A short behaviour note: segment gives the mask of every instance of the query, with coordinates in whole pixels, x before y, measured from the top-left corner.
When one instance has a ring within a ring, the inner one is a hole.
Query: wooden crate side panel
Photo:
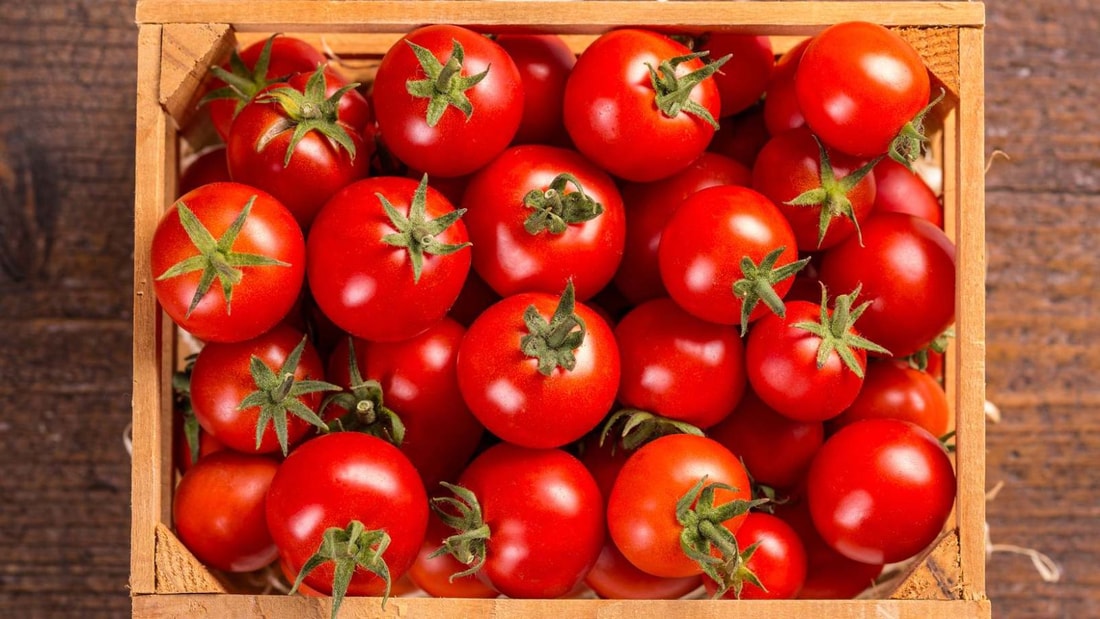
[[[179,126],[185,125],[194,112],[201,93],[199,86],[206,77],[210,66],[227,55],[234,43],[232,30],[227,24],[170,24],[163,27],[160,81],[160,103]]]

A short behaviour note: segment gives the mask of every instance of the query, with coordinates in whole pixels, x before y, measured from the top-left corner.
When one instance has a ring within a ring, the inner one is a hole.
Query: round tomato
[[[622,261],[614,277],[615,286],[634,304],[667,294],[659,274],[658,253],[662,231],[672,215],[686,198],[700,190],[717,185],[750,185],[751,173],[747,167],[728,157],[715,153],[705,152],[685,169],[667,178],[649,183],[623,183],[622,196],[627,212],[625,246]]]
[[[945,390],[932,375],[892,360],[869,363],[862,388],[854,402],[842,413],[829,421],[830,431],[835,431],[842,427],[861,419],[880,418],[900,419],[917,424],[938,438],[948,432],[949,408]]]
[[[770,37],[724,32],[714,32],[704,35],[700,49],[709,52],[708,58],[715,59],[730,55],[729,59],[713,77],[719,91],[721,104],[720,117],[725,118],[749,108],[760,100],[766,89],[775,61]]]
[[[592,476],[575,457],[556,449],[530,449],[502,442],[483,452],[464,471],[457,486],[451,486],[457,497],[433,499],[433,507],[458,533],[444,541],[444,548],[467,564],[471,570],[501,593],[511,598],[554,598],[566,595],[578,586],[596,561],[603,543],[605,527],[602,496]]]
[[[874,212],[898,212],[911,214],[928,220],[938,227],[943,229],[943,207],[933,190],[916,174],[898,162],[888,158],[880,161],[875,165],[873,172],[876,184]]]
[[[715,566],[706,559],[716,549],[729,560],[736,550],[725,543],[725,537],[714,529],[722,527],[734,535],[745,519],[750,505],[751,489],[747,473],[737,457],[719,443],[707,438],[685,434],[674,434],[658,438],[640,447],[625,463],[616,480],[608,500],[607,519],[610,535],[619,551],[636,567],[652,575],[679,578],[697,575]],[[685,547],[690,548],[694,556],[689,555]]]
[[[719,422],[734,410],[745,389],[744,349],[736,328],[708,322],[689,314],[666,297],[648,301],[630,311],[615,328],[622,366],[618,400],[622,406],[644,411],[693,425],[704,430]]]
[[[521,123],[513,140],[513,144],[528,144],[535,143],[564,145],[568,141],[563,122],[563,101],[566,80],[576,61],[576,56],[565,41],[559,36],[551,34],[501,34],[496,37],[496,42],[505,49],[516,64],[521,77],[524,93],[524,111]]]
[[[843,428],[827,440],[815,458],[807,477],[807,498],[814,526],[831,548],[849,558],[866,563],[891,563],[906,560],[930,545],[941,532],[954,502],[956,482],[950,458],[938,439],[914,424],[894,419],[870,419],[856,422]]]
[[[575,303],[571,285],[560,298],[544,293],[525,293],[508,297],[488,309],[473,322],[460,345],[458,359],[458,381],[463,398],[473,413],[491,433],[508,442],[535,448],[557,447],[576,440],[597,426],[613,406],[620,378],[620,357],[612,330],[600,316],[584,304]]]
[[[775,504],[775,514],[795,530],[805,549],[807,560],[806,578],[797,597],[803,599],[851,599],[873,585],[883,570],[884,565],[862,563],[848,558],[832,549],[821,537],[814,526],[805,497],[797,497],[787,502]]]
[[[469,29],[450,25],[430,25],[413,30],[392,46],[378,66],[372,90],[372,96],[379,129],[386,147],[402,162],[431,176],[453,177],[468,174],[488,163],[513,140],[525,110],[522,78],[516,65],[503,48],[488,38]]]
[[[807,572],[807,558],[806,551],[796,531],[788,524],[776,516],[761,512],[750,512],[735,536],[738,546],[747,557],[727,586],[721,597],[729,599],[792,599],[797,596],[805,580]],[[718,583],[708,578],[704,578],[705,589],[712,594],[717,593]]]
[[[954,322],[955,281],[956,277],[955,247],[945,233],[927,220],[901,213],[876,213],[861,225],[862,240],[851,237],[825,253],[820,266],[820,279],[830,290],[849,291],[862,286],[858,302],[872,302],[859,321],[859,331],[868,339],[882,346],[896,358],[905,357],[928,345]]]
[[[727,325],[740,324],[743,335],[750,321],[758,319],[767,312],[783,313],[782,297],[791,286],[793,274],[805,263],[797,261],[796,241],[790,225],[776,206],[768,198],[750,189],[733,186],[717,186],[698,191],[685,200],[669,220],[662,234],[658,252],[658,259],[662,282],[673,300],[690,313],[705,320]]]
[[[428,519],[428,498],[415,468],[395,446],[373,436],[352,432],[340,432],[322,436],[299,447],[281,464],[271,484],[266,503],[266,521],[280,554],[301,582],[320,592],[333,595],[333,611],[335,615],[344,595],[376,595],[388,593],[392,582],[399,580],[414,562],[425,537]],[[335,569],[339,565],[354,570],[345,591],[334,589]],[[356,555],[348,555],[349,547],[361,549]],[[303,574],[303,566],[319,562]],[[368,548],[382,551],[377,554],[363,552]]]
[[[175,490],[173,505],[173,521],[176,532],[186,547],[203,563],[216,569],[234,572],[245,572],[259,569],[273,562],[278,557],[278,551],[266,525],[264,508],[266,494],[280,464],[273,458],[222,451],[203,458],[184,474]]]
[[[564,103],[564,122],[569,135],[579,151],[615,176],[637,182],[653,181],[669,176],[689,165],[705,150],[716,129],[721,104],[718,88],[710,77],[722,64],[717,62],[708,64],[682,44],[662,34],[645,30],[627,28],[609,31],[591,43],[580,56],[566,83]]]
[[[606,540],[596,562],[583,581],[599,598],[608,599],[672,600],[681,598],[699,588],[701,581],[700,576],[696,575],[677,578],[666,578],[649,574],[639,569],[624,557],[611,540]]]
[[[840,151],[856,156],[871,157],[886,153],[903,128],[915,118],[929,102],[930,84],[928,73],[919,54],[899,35],[880,25],[857,21],[833,25],[816,35],[803,54],[795,76],[795,87],[798,103],[808,125],[822,141]]]
[[[270,329],[285,317],[299,297],[305,272],[305,244],[301,229],[290,212],[277,200],[265,192],[239,183],[215,183],[200,187],[182,196],[162,217],[153,235],[150,260],[156,299],[176,324],[199,339],[208,342],[230,342],[251,339]]]
[[[610,282],[621,260],[626,230],[622,199],[614,181],[601,170],[575,151],[543,145],[524,145],[510,148],[474,175],[464,193],[465,221],[473,247],[473,268],[501,296],[534,291],[558,294],[570,279],[580,300],[589,299]]]
[[[805,122],[795,93],[795,76],[802,56],[813,38],[806,38],[786,52],[778,59],[771,75],[763,105],[763,112],[765,125],[771,135],[778,135],[788,130],[803,126]]]
[[[308,276],[310,292],[323,313],[336,325],[355,336],[372,341],[398,341],[419,334],[443,318],[460,293],[471,263],[467,231],[460,219],[462,215],[439,193],[427,185],[425,176],[419,185],[414,180],[398,177],[373,177],[351,184],[336,194],[319,213],[307,238]]]

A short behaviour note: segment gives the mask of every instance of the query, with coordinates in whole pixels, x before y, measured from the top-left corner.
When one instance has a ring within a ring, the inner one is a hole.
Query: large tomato
[[[458,381],[463,398],[479,421],[496,436],[519,445],[542,448],[555,447],[577,440],[596,426],[612,408],[620,378],[620,357],[612,330],[598,314],[584,304],[574,302],[572,286],[567,286],[561,298],[546,293],[524,293],[505,298],[482,313],[469,328],[458,351]]]
[[[360,338],[377,341],[396,341],[415,336],[443,318],[460,293],[471,263],[468,239],[461,215],[443,196],[425,183],[399,177],[373,177],[351,184],[336,194],[319,213],[307,238],[308,276],[310,290],[321,311],[339,327]]]
[[[284,318],[299,297],[305,270],[305,242],[300,228],[291,213],[277,200],[263,191],[237,183],[216,183],[202,186],[182,196],[162,217],[153,235],[150,260],[157,300],[177,325],[203,341],[229,342],[250,339],[268,330]]]
[[[953,323],[955,312],[955,247],[943,231],[927,220],[901,213],[876,213],[862,224],[862,240],[851,237],[825,253],[820,266],[820,279],[832,291],[850,291],[862,285],[857,303],[872,302],[859,321],[859,331],[867,338],[882,346],[896,358],[905,357],[927,346]]]
[[[496,42],[505,49],[516,64],[521,77],[524,93],[524,111],[521,123],[513,140],[513,144],[528,144],[535,143],[565,145],[568,141],[563,122],[563,101],[566,80],[576,61],[576,56],[569,46],[560,36],[552,34],[501,34],[496,37]]]
[[[524,114],[524,94],[521,75],[515,64],[504,49],[487,37],[465,28],[449,25],[430,25],[413,30],[392,46],[378,66],[372,90],[372,97],[380,133],[387,148],[404,163],[431,176],[453,177],[471,173],[499,154],[513,139]]]
[[[334,595],[334,615],[344,595],[377,595],[389,592],[390,583],[401,578],[416,558],[426,533],[428,518],[428,498],[415,468],[395,446],[373,436],[351,432],[341,432],[322,436],[299,447],[280,465],[267,495],[266,518],[269,529],[282,557],[301,582],[320,592]],[[353,570],[346,591],[333,588],[337,568]],[[368,550],[381,550],[378,555]]]
[[[473,265],[478,274],[500,295],[507,296],[521,292],[558,293],[572,279],[577,299],[589,299],[610,282],[621,260],[626,230],[623,202],[614,180],[576,151],[544,145],[525,145],[510,148],[474,175],[465,191],[462,204],[467,212],[464,220],[474,247]]]
[[[656,32],[629,28],[610,31],[591,43],[580,56],[566,83],[564,113],[565,126],[577,149],[612,174],[624,179],[641,182],[657,180],[685,168],[705,150],[716,129],[721,104],[717,86],[710,77],[721,65],[717,63],[706,64],[682,44]]]
[[[452,489],[457,496],[433,499],[433,507],[456,531],[456,535],[445,541],[443,547],[504,595],[514,598],[554,598],[564,596],[575,589],[595,562],[603,543],[605,526],[602,496],[590,473],[575,457],[556,449],[530,449],[502,442],[486,450],[470,464]]]
[[[814,525],[829,546],[849,558],[866,563],[891,563],[906,560],[930,545],[941,532],[954,502],[956,482],[950,458],[938,439],[915,424],[895,419],[871,419],[857,422],[843,428],[827,440],[815,458],[807,477],[807,498]]]
[[[783,520],[773,515],[761,512],[750,512],[735,536],[742,553],[748,555],[741,568],[726,585],[723,597],[729,599],[791,599],[797,596],[805,580],[807,572],[807,557],[805,548],[796,531]],[[717,582],[704,577],[704,584],[709,593],[715,593],[719,587]]]
[[[913,368],[902,362],[887,360],[868,363],[863,385],[855,401],[838,416],[830,420],[829,424],[831,432],[861,419],[880,418],[900,419],[917,424],[935,436],[943,436],[948,430],[950,413],[945,390],[931,374]]]

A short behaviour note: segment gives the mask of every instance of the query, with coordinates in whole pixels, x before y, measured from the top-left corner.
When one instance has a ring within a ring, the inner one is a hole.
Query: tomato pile
[[[868,587],[887,564],[912,558],[937,538],[953,505],[956,478],[943,440],[950,422],[942,381],[942,337],[954,321],[955,255],[936,195],[910,168],[922,152],[924,114],[933,107],[929,74],[914,49],[885,27],[856,22],[834,25],[776,57],[769,37],[621,28],[597,37],[579,56],[557,35],[499,34],[439,24],[410,31],[390,48],[366,83],[350,82],[304,41],[280,35],[241,50],[219,68],[202,108],[225,143],[201,155],[181,176],[181,195],[158,224],[151,246],[157,300],[176,324],[203,345],[176,383],[179,413],[174,529],[198,558],[216,570],[250,571],[277,564],[297,592],[334,596],[334,612],[345,595],[387,595],[414,588],[435,596],[549,598],[592,593],[605,598],[677,598],[699,591],[732,598],[849,597]]]

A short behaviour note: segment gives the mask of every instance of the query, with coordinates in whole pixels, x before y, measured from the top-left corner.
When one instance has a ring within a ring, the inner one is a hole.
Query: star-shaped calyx
[[[288,85],[270,90],[257,97],[257,102],[278,103],[284,115],[280,122],[274,123],[257,141],[256,150],[261,151],[277,136],[287,130],[293,130],[284,158],[284,167],[289,165],[296,147],[303,137],[314,130],[344,149],[353,161],[356,155],[356,147],[345,127],[338,122],[337,112],[340,100],[345,93],[357,87],[359,83],[351,83],[341,87],[329,97],[325,96],[326,86],[324,66],[320,66],[310,77],[302,92]]]
[[[439,256],[449,255],[469,246],[469,242],[453,244],[442,243],[435,238],[457,222],[467,209],[457,209],[431,220],[427,219],[426,209],[428,177],[424,175],[414,193],[408,216],[402,215],[382,193],[376,194],[392,225],[399,232],[385,235],[381,241],[392,246],[407,248],[413,269],[414,282],[418,283],[422,273],[425,254]]]
[[[446,62],[440,62],[431,51],[411,41],[406,40],[426,75],[424,79],[406,81],[406,91],[414,97],[428,99],[426,118],[427,126],[434,127],[438,123],[447,109],[452,106],[461,111],[468,121],[474,111],[473,105],[465,93],[486,78],[491,67],[475,75],[469,76],[460,75],[464,58],[464,47],[456,40],[452,41],[452,53]]]

